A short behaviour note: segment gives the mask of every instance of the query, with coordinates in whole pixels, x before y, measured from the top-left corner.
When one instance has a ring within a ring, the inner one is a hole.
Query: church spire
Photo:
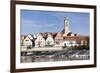
[[[69,22],[68,17],[64,17],[64,34],[68,34],[69,32]]]

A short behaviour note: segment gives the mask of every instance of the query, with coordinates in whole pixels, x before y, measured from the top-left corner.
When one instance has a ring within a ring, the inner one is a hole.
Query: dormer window
[[[29,40],[24,40],[27,41]]]

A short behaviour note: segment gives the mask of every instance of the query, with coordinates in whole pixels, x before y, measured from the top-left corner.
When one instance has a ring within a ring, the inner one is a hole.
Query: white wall
[[[0,0],[0,73],[11,73],[9,72],[10,66],[10,0]],[[97,54],[97,62],[98,60],[97,64],[97,68],[92,68],[76,69],[70,69],[66,70],[68,69],[63,70],[59,70],[45,71],[34,72],[35,73],[61,73],[59,72],[66,73],[99,73],[100,71],[100,55],[99,51],[100,53],[100,47],[99,45],[100,41],[99,43],[100,38],[98,38],[97,44],[98,42],[97,51],[98,49]],[[97,23],[98,25],[97,24],[98,28],[97,26],[98,31],[97,29],[98,33],[98,37],[100,37],[100,32],[99,34],[100,28],[99,29],[100,25],[100,0],[33,0],[36,1],[42,1],[51,2],[64,3],[83,4],[87,4],[91,5],[89,4],[97,5],[97,15],[98,13],[97,18]],[[34,73],[32,72],[30,72],[30,73]]]

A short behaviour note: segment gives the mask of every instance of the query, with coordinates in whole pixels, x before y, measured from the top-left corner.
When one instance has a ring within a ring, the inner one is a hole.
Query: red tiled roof
[[[66,40],[89,40],[89,36],[64,36],[62,37]]]

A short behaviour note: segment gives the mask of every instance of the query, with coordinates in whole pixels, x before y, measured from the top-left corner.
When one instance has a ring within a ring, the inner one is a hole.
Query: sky
[[[67,17],[69,21],[69,28],[71,32],[81,35],[89,35],[89,27],[90,21],[89,23],[90,17],[89,19],[90,15],[89,13],[79,12],[64,12],[56,11],[58,12],[54,11],[44,11],[28,10],[21,10],[21,35],[35,34],[39,32],[59,32],[63,30],[64,28],[64,17]]]

